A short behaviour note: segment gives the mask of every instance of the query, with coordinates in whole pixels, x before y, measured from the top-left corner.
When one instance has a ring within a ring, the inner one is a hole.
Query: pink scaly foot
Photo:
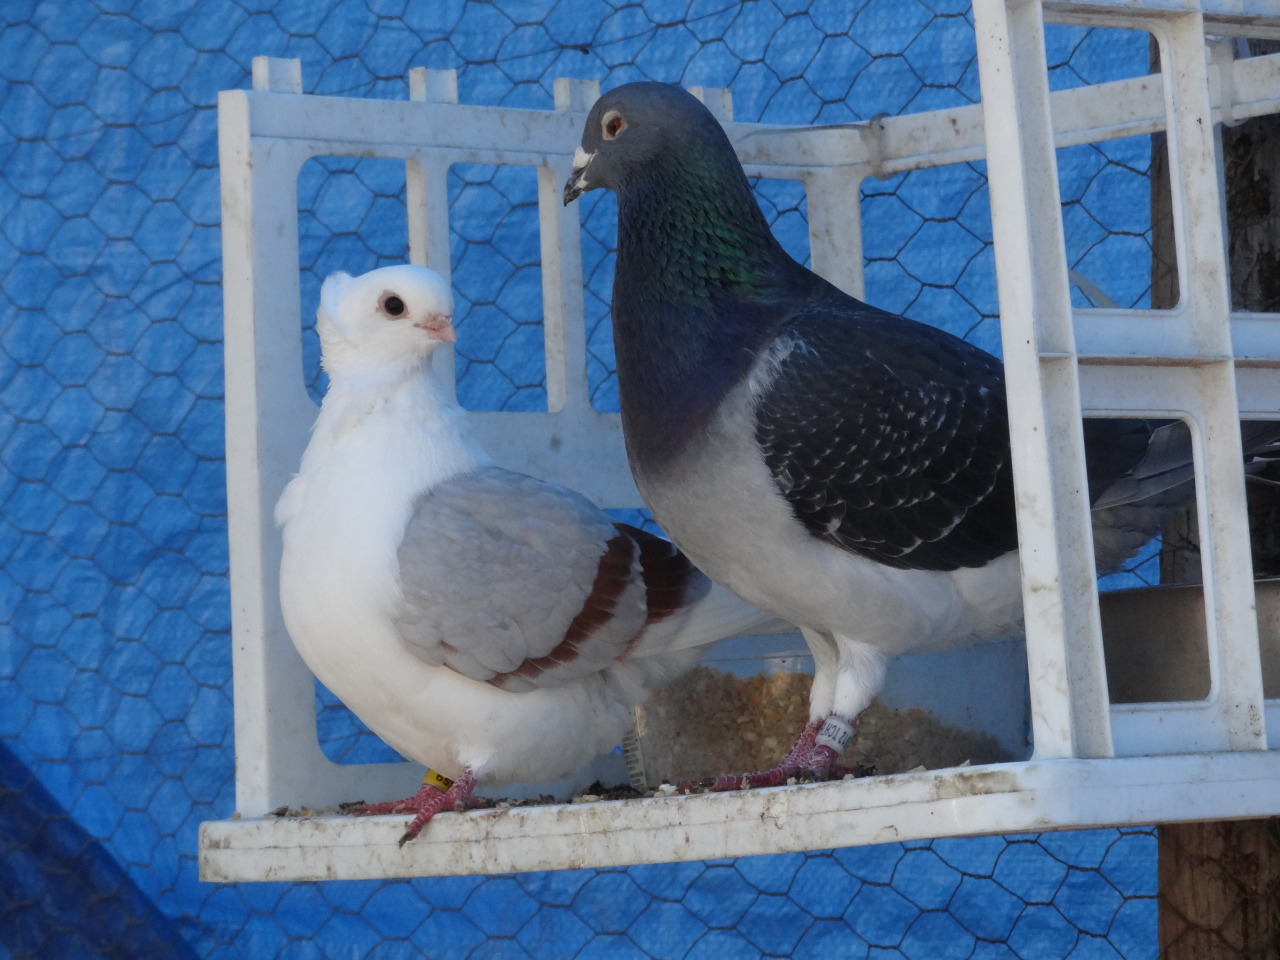
[[[852,725],[835,716],[823,721],[811,721],[804,729],[785,757],[773,768],[744,774],[720,776],[699,781],[682,781],[677,788],[684,793],[695,791],[720,792],[741,789],[744,785],[751,788],[783,785],[793,778],[804,778],[820,781],[835,779],[856,771],[837,765],[835,761],[852,733]]]
[[[434,771],[429,770],[421,786],[414,796],[398,801],[369,804],[364,803],[344,805],[344,811],[356,816],[408,813],[415,813],[414,818],[397,843],[401,847],[416,837],[431,818],[442,811],[471,809],[489,805],[489,800],[472,796],[477,781],[469,768],[464,768],[458,778],[452,782]]]

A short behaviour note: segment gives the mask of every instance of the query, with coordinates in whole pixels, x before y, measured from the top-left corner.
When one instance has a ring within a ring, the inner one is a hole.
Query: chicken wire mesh
[[[732,89],[738,119],[823,124],[978,102],[977,75],[968,5],[960,2],[700,2],[305,2],[7,1],[0,30],[0,299],[6,319],[0,337],[0,595],[3,695],[0,699],[0,957],[555,957],[864,956],[868,957],[1155,957],[1155,836],[1147,829],[947,840],[665,866],[389,882],[200,884],[196,866],[197,824],[234,810],[215,94],[247,85],[252,56],[301,57],[309,94],[403,98],[409,67],[456,68],[464,102],[548,108],[555,76],[596,77],[605,87],[641,77]],[[452,265],[458,301],[460,398],[473,409],[543,408],[536,206],[531,171],[466,165],[450,171]],[[863,195],[868,298],[999,350],[985,168],[976,162],[867,182]],[[1144,139],[1064,150],[1064,208],[1072,266],[1123,307],[1148,302],[1150,143]],[[402,166],[387,161],[319,158],[299,178],[304,315],[313,313],[321,278],[334,268],[357,272],[405,258]],[[616,410],[608,310],[613,228],[612,199],[593,195],[582,212],[593,403]],[[1118,31],[1049,28],[1049,59],[1058,88],[1146,73],[1147,38]],[[763,206],[793,254],[805,255],[804,201],[796,183],[759,183]],[[331,752],[361,759],[368,742],[329,700],[324,737]],[[304,330],[313,397],[324,394],[314,342]]]

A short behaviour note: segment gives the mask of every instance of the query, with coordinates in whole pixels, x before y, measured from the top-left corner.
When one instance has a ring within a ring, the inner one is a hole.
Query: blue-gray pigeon
[[[788,755],[773,769],[715,779],[712,789],[781,784],[793,776],[831,777],[856,720],[882,682],[887,658],[902,652],[1009,633],[1021,623],[1021,593],[1003,366],[998,359],[945,331],[874,308],[844,293],[788,255],[772,234],[724,129],[695,97],[675,86],[641,81],[608,91],[591,109],[564,193],[565,204],[595,187],[614,191],[618,204],[617,256],[611,305],[623,426],[633,476],[656,521],[700,569],[747,600],[801,626],[816,663],[809,722]],[[1085,422],[1099,568],[1112,567],[1151,539],[1163,515],[1189,498],[1191,437],[1181,421],[1089,421]],[[1274,441],[1278,425],[1269,422],[1251,440]]]

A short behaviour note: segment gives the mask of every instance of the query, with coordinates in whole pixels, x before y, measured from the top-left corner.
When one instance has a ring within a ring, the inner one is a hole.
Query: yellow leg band
[[[446,791],[453,785],[454,781],[440,773],[428,767],[422,782],[436,787],[442,791]]]

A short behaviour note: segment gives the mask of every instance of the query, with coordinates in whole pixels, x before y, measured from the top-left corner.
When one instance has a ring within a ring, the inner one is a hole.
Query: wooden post
[[[1280,957],[1280,819],[1159,825],[1159,939],[1161,960],[1223,960],[1230,957],[1263,960]]]
[[[1159,939],[1161,960],[1280,959],[1280,819],[1158,825]],[[1280,312],[1280,117],[1273,115],[1250,120],[1222,131],[1232,305],[1235,310]],[[1153,137],[1152,176],[1152,308],[1171,308],[1179,299],[1174,265],[1167,160],[1163,134]],[[1249,491],[1250,525],[1253,536],[1255,576],[1280,575],[1280,489],[1250,484]],[[1199,580],[1194,508],[1166,527],[1161,559],[1161,581]],[[1277,52],[1280,43],[1249,40],[1250,55]],[[1158,55],[1153,41],[1152,67],[1158,70]]]

